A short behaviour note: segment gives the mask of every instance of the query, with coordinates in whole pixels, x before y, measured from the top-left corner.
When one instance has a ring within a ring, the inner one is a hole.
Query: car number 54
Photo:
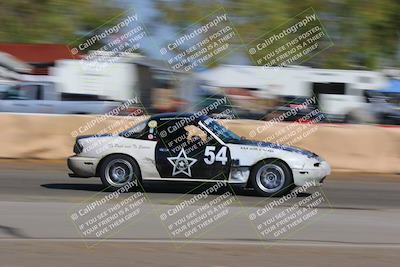
[[[225,146],[221,147],[221,148],[215,155],[215,151],[216,147],[214,146],[207,146],[205,150],[204,157],[205,155],[204,162],[209,165],[210,165],[217,161],[221,162],[223,166],[224,165],[225,165],[228,160],[227,157],[227,147]]]

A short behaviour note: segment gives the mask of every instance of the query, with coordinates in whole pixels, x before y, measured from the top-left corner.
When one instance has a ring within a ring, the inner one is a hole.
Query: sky
[[[143,50],[151,57],[156,59],[165,60],[165,59],[161,54],[159,50],[161,45],[166,43],[175,37],[180,30],[168,24],[163,20],[162,13],[157,10],[155,0],[120,0],[120,5],[128,9],[135,10],[140,20],[151,34],[150,40],[144,41],[143,44]],[[250,64],[248,58],[243,55],[239,53],[233,53],[227,58],[221,60],[222,63],[231,64]]]
[[[170,37],[175,35],[175,31],[173,27],[165,23],[156,23],[162,16],[155,6],[155,0],[121,0],[121,5],[125,6],[133,11],[138,15],[140,22],[144,24],[151,36],[150,40],[145,41],[142,49],[152,57],[158,59],[163,59],[163,57],[159,51],[159,45],[165,43]]]

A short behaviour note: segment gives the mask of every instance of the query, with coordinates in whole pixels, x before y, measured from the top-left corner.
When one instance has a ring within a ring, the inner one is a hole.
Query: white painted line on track
[[[338,248],[342,247],[357,248],[361,248],[400,249],[400,243],[396,244],[374,243],[358,243],[334,241],[288,241],[276,240],[264,241],[256,240],[252,241],[238,240],[181,240],[159,239],[102,239],[101,242],[113,243],[147,243],[168,244],[172,243],[195,244],[208,244],[231,245],[273,246],[283,246],[288,247],[292,246],[297,247],[334,247]],[[21,238],[0,238],[0,242],[27,242],[27,241],[44,242],[100,242],[96,239],[62,238],[29,238],[25,239]]]

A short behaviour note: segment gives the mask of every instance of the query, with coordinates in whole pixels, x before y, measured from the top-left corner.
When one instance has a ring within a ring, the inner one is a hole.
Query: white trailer
[[[222,65],[222,66],[199,73],[197,77],[208,85],[225,88],[233,87],[258,89],[258,95],[266,97],[287,96],[317,96],[318,101],[321,111],[336,119],[343,119],[348,115],[355,111],[365,107],[366,101],[364,94],[366,90],[377,90],[387,86],[387,80],[383,74],[375,71],[347,70],[325,69],[318,69],[303,67],[268,68],[256,66]]]
[[[138,76],[137,65],[123,62],[119,62],[107,64],[104,67],[96,68],[95,64],[84,60],[60,60],[56,62],[55,67],[51,68],[50,73],[54,78],[55,85],[57,90],[63,93],[76,94],[83,94],[96,95],[110,100],[125,101],[139,97],[140,91],[136,88],[138,81]]]

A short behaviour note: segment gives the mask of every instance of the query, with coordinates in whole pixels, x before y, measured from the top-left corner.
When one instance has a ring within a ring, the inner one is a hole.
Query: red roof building
[[[33,70],[31,74],[48,75],[48,67],[54,66],[55,60],[66,59],[76,59],[77,56],[72,55],[68,46],[63,44],[22,44],[2,43],[0,46],[0,52],[4,52],[10,54],[16,58],[29,64],[33,66]]]

